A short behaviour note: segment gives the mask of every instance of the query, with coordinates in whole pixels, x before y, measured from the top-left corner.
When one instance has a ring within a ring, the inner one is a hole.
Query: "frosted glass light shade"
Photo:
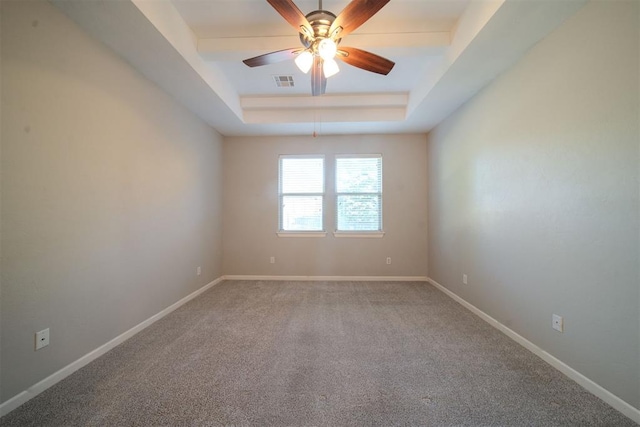
[[[305,50],[296,57],[295,62],[299,69],[304,73],[308,73],[311,68],[313,64],[313,55],[310,51]]]
[[[338,73],[339,72],[339,68],[337,62],[333,59],[327,59],[329,60],[324,60],[323,69],[324,75],[327,79],[328,78]]]
[[[326,38],[321,40],[318,46],[318,53],[322,59],[326,61],[334,58],[337,51],[337,47],[335,43],[332,39]]]

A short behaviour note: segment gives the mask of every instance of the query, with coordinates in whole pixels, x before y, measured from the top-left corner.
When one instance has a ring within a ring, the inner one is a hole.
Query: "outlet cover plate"
[[[50,332],[49,328],[43,330],[35,333],[35,350],[38,350],[49,345],[50,339],[49,332]]]
[[[555,314],[553,314],[552,317],[552,328],[560,332],[563,332],[563,317]]]

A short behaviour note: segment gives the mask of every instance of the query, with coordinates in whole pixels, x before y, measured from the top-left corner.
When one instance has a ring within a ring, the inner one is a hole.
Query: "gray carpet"
[[[253,425],[257,426],[348,425],[512,426],[633,426],[631,421],[426,283],[356,282],[278,282],[240,281],[221,283],[1,419],[1,426],[142,426],[159,425],[184,426]]]

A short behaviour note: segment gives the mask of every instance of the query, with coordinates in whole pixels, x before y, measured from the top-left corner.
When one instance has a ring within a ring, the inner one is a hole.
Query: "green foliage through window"
[[[382,158],[378,155],[364,157],[340,156],[336,157],[336,185],[337,231],[382,231]]]

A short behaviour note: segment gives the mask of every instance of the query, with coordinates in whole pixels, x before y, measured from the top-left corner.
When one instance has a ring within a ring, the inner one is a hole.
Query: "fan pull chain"
[[[314,116],[313,127],[313,131],[312,135],[314,139],[315,138],[317,137],[316,124],[317,126],[317,109],[318,108],[314,107]]]

